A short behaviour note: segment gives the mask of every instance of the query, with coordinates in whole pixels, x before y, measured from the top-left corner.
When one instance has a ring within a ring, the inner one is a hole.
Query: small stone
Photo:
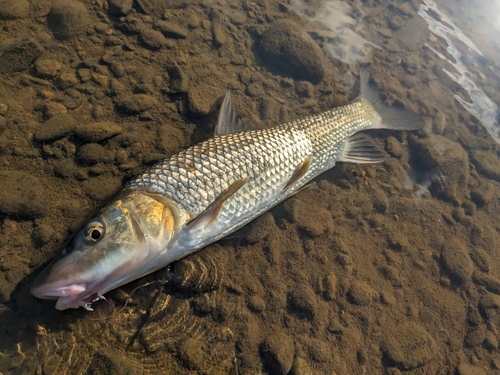
[[[316,304],[314,291],[309,287],[305,285],[297,288],[288,293],[287,298],[288,304],[288,308],[289,312],[297,316],[302,319],[313,320],[316,315],[317,304]]]
[[[40,181],[35,177],[30,174],[16,171],[0,171],[0,213],[22,219],[30,219],[39,218],[45,216],[49,213],[49,202],[48,197]]]
[[[443,134],[446,126],[447,119],[446,115],[442,112],[438,112],[433,118],[433,130],[435,134],[441,135]]]
[[[486,177],[500,182],[500,162],[495,152],[482,150],[471,150],[471,159],[472,163],[476,166],[477,170]]]
[[[125,74],[125,69],[123,65],[121,63],[117,62],[112,62],[110,65],[110,70],[112,73],[116,78],[120,78],[124,76]]]
[[[415,369],[424,365],[433,359],[437,352],[437,346],[431,335],[422,327],[412,322],[407,322],[399,325],[390,333],[386,333],[386,341],[382,342],[381,349],[394,364],[400,369],[409,371]]]
[[[110,163],[114,161],[115,157],[114,153],[106,149],[102,146],[98,144],[94,143],[90,143],[82,146],[78,149],[77,154],[77,158],[79,162],[85,165],[92,165],[98,163]]]
[[[200,21],[198,17],[195,12],[190,12],[188,19],[188,27],[191,29],[195,29],[199,27],[200,25]]]
[[[306,360],[300,357],[296,357],[293,363],[293,366],[291,370],[291,375],[314,375],[313,371],[309,365]]]
[[[77,126],[76,131],[76,135],[83,140],[89,142],[96,143],[121,133],[124,130],[121,126],[115,123],[107,121],[102,122],[98,122],[84,123]]]
[[[49,119],[55,116],[59,115],[63,115],[67,113],[67,109],[63,104],[54,102],[49,102],[44,105],[44,109],[43,109],[45,116]]]
[[[197,340],[191,338],[181,343],[179,350],[179,356],[184,365],[190,370],[195,371],[201,369],[208,359],[207,354],[203,352],[201,343]]]
[[[35,133],[35,139],[42,142],[50,142],[64,137],[72,132],[75,128],[77,123],[75,119],[71,116],[66,114],[58,115],[51,118],[42,124],[40,126]]]
[[[60,72],[62,67],[58,61],[49,59],[38,59],[35,64],[35,70],[37,77],[44,78],[53,78],[57,76]]]
[[[250,309],[254,311],[259,313],[264,311],[266,309],[266,305],[265,301],[261,296],[257,295],[254,295],[249,298],[249,302],[248,305]]]
[[[137,114],[151,109],[155,107],[158,103],[158,99],[152,96],[144,94],[137,94],[135,95],[125,96],[119,99],[117,103],[118,108],[132,114]]]
[[[81,183],[82,189],[86,195],[93,199],[97,201],[102,202],[110,198],[121,188],[122,182],[120,178],[112,176],[105,174],[101,174],[103,175],[86,180]]]
[[[187,92],[189,87],[189,79],[182,69],[177,63],[173,61],[169,61],[166,66],[169,80],[170,80],[169,85],[170,91],[174,93],[183,92]]]
[[[400,158],[403,156],[403,148],[402,148],[400,143],[399,142],[395,137],[391,136],[386,139],[386,149],[389,154],[393,157]]]
[[[41,225],[37,225],[33,231],[32,236],[32,240],[35,245],[35,246],[40,247],[48,243],[52,240],[53,240],[56,235],[56,232],[53,226],[46,224],[39,224]]]
[[[362,366],[363,366],[367,365],[368,361],[368,354],[366,349],[364,348],[360,348],[357,352],[357,357],[358,363]]]
[[[278,333],[268,336],[260,346],[260,353],[263,361],[264,367],[268,372],[269,374],[278,375],[284,375],[289,373],[292,367],[294,358],[294,343],[292,338],[282,333]]]
[[[451,281],[461,285],[470,282],[473,271],[473,263],[466,248],[464,246],[459,240],[453,238],[444,244],[441,253],[441,257],[446,270],[449,272]]]
[[[48,24],[56,38],[60,40],[67,40],[82,35],[88,27],[90,23],[90,18],[86,6],[81,2],[74,0],[54,0],[47,18]]]
[[[209,86],[195,86],[197,87],[190,88],[188,92],[188,108],[191,113],[196,116],[206,116],[210,111],[213,104],[213,97],[218,95],[213,95],[219,90]]]
[[[391,30],[396,31],[400,29],[403,25],[403,21],[400,16],[395,15],[391,17],[389,21],[389,26]]]
[[[486,375],[485,371],[479,367],[474,366],[469,364],[465,364],[461,363],[457,368],[457,375]]]
[[[292,199],[285,202],[285,208],[299,228],[299,230],[314,238],[320,236],[326,232],[333,229],[333,221],[329,212],[325,209],[318,208],[315,210],[311,210],[309,206],[299,199]]]
[[[134,0],[108,0],[109,12],[114,14],[121,15],[126,15],[130,12],[132,11],[133,1]]]
[[[212,34],[214,43],[216,47],[220,47],[226,43],[226,37],[223,31],[222,26],[220,13],[216,10],[212,10],[210,14],[210,18],[212,26]]]
[[[78,84],[78,80],[75,73],[71,72],[72,73],[64,72],[59,75],[56,80],[56,85],[57,83],[58,88],[63,89],[63,90],[75,85]]]
[[[0,0],[0,19],[6,20],[10,19],[14,19],[25,18],[29,15],[30,6],[28,0]]]
[[[183,39],[187,38],[187,31],[180,26],[176,24],[170,22],[164,21],[158,21],[154,23],[153,27],[162,33],[166,38],[177,39]]]
[[[476,284],[483,286],[489,291],[496,294],[500,294],[500,280],[492,276],[485,274],[480,273],[476,271],[473,275],[473,279]]]
[[[278,21],[268,27],[263,34],[260,42],[258,45],[258,49],[264,61],[281,72],[297,79],[309,81],[314,84],[319,83],[323,78],[325,71],[323,60],[323,52],[307,33],[303,32],[296,23],[289,21]]]
[[[486,331],[484,327],[480,326],[476,327],[474,327],[469,330],[466,335],[464,341],[467,346],[471,348],[481,345],[485,339],[486,335]]]
[[[495,189],[492,183],[486,182],[487,183],[482,183],[471,191],[471,199],[477,206],[482,207],[484,206],[493,200],[495,192]]]
[[[337,278],[335,274],[334,273],[330,273],[323,278],[322,289],[323,289],[322,294],[325,299],[325,300],[330,301],[334,300],[336,296],[337,288]]]
[[[390,204],[390,201],[384,190],[375,188],[373,191],[372,199],[374,208],[377,213],[384,214],[388,212]]]
[[[109,83],[109,77],[105,75],[97,73],[91,73],[91,77],[92,81],[93,82],[100,86],[105,88],[108,87]]]
[[[21,37],[7,41],[3,41],[2,45],[0,48],[0,73],[9,73],[20,72],[29,69],[35,59],[41,56],[43,49],[36,40],[31,37]]]
[[[484,250],[480,248],[475,248],[471,251],[470,256],[476,267],[483,272],[487,273],[490,271],[491,267],[491,259],[488,253]]]
[[[367,284],[361,281],[354,281],[351,286],[348,293],[348,297],[349,301],[357,305],[367,305],[371,303],[375,296],[375,291]]]
[[[498,340],[494,333],[490,331],[487,331],[484,343],[485,343],[486,348],[490,350],[497,350],[498,348]]]
[[[160,49],[166,45],[166,40],[162,33],[159,32],[154,30],[144,28],[141,32],[139,39],[141,43],[142,43],[148,47],[153,50],[157,50]]]

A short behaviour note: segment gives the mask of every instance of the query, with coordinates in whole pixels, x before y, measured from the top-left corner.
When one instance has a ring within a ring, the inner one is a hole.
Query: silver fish
[[[221,107],[215,137],[193,146],[155,165],[129,182],[119,196],[78,232],[68,247],[63,250],[63,256],[47,267],[37,279],[31,289],[33,296],[44,299],[57,299],[56,310],[83,307],[91,311],[91,303],[103,297],[106,292],[160,269],[226,236],[301,189],[315,177],[334,166],[336,162],[375,163],[385,160],[388,156],[371,137],[359,132],[369,129],[413,130],[422,128],[423,122],[419,116],[402,108],[389,107],[381,101],[377,88],[369,83],[368,72],[361,70],[361,95],[350,104],[264,130],[249,130],[235,115],[228,92]]]

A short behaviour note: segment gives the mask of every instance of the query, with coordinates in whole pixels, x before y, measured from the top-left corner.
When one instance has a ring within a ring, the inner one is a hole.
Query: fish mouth
[[[89,310],[91,303],[103,297],[98,293],[99,288],[99,284],[90,285],[82,283],[76,284],[78,283],[61,286],[54,283],[44,284],[31,287],[31,293],[38,298],[48,300],[57,300],[56,305],[56,309],[60,310],[83,307]]]

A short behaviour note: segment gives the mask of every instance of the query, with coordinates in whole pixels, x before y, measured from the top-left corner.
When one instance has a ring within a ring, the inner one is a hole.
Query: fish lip
[[[31,287],[31,293],[36,297],[42,299],[57,299],[61,297],[69,297],[73,296],[76,298],[88,290],[88,285],[83,283],[77,284],[72,284],[61,286],[53,285],[57,283],[52,283],[50,284],[43,284]]]

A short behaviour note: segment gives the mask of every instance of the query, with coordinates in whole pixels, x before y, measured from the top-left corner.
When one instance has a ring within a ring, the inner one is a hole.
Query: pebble
[[[315,298],[315,293],[309,286],[305,285],[301,285],[288,293],[287,297],[288,309],[289,312],[303,319],[311,320],[315,319],[317,306]]]
[[[478,272],[474,272],[473,277],[474,282],[479,285],[483,286],[489,291],[496,294],[500,295],[500,280],[492,276],[485,274],[480,273]]]
[[[403,156],[403,148],[402,148],[400,143],[395,137],[391,136],[386,139],[386,149],[389,154],[393,157],[400,158]]]
[[[156,50],[160,49],[168,43],[162,33],[151,29],[146,28],[142,29],[139,37],[139,41],[152,50]]]
[[[489,203],[493,200],[495,193],[495,189],[492,183],[488,182],[485,182],[474,188],[471,192],[471,199],[477,206],[481,207]]]
[[[488,253],[484,250],[480,248],[475,248],[471,251],[470,256],[471,258],[476,267],[483,272],[487,273],[490,271],[491,267],[491,259]]]
[[[296,357],[293,363],[293,365],[291,371],[291,375],[314,375],[313,371],[309,365],[306,360],[300,357]]]
[[[212,27],[212,34],[214,43],[216,47],[220,47],[226,43],[226,37],[224,33],[222,28],[221,17],[220,13],[216,10],[212,10],[210,14],[210,18]]]
[[[486,177],[500,182],[500,162],[497,157],[496,152],[491,151],[479,150],[471,150],[471,161],[476,167],[479,173],[483,174]]]
[[[74,131],[76,127],[77,123],[75,119],[71,116],[66,114],[61,114],[53,117],[41,124],[35,133],[35,139],[42,142],[50,142],[64,137]]]
[[[31,219],[38,218],[48,215],[50,208],[50,203],[43,187],[39,180],[34,176],[28,173],[13,171],[0,171],[0,213],[22,219]]]
[[[121,179],[117,177],[113,177],[106,174],[101,175],[84,181],[81,184],[82,189],[86,195],[93,199],[97,201],[102,202],[110,198],[115,194],[122,185]]]
[[[198,116],[204,116],[208,115],[210,111],[213,104],[213,97],[217,97],[217,89],[209,86],[197,86],[189,89],[188,94],[188,108],[191,114]]]
[[[486,337],[486,331],[484,327],[482,326],[478,326],[469,329],[465,336],[464,342],[468,347],[473,348],[482,344]]]
[[[169,88],[172,93],[187,92],[189,87],[189,79],[187,75],[177,63],[173,61],[169,61],[166,66],[169,80]]]
[[[54,102],[49,102],[44,105],[43,111],[45,116],[45,117],[49,119],[54,117],[58,115],[62,115],[67,114],[67,109],[63,104]]]
[[[323,62],[323,52],[310,36],[302,30],[296,23],[289,21],[278,21],[267,28],[264,32],[261,40],[258,46],[258,50],[262,57],[265,63],[275,68],[284,74],[295,78],[299,80],[304,80],[309,81],[314,84],[318,83],[322,80],[325,73],[325,68]]]
[[[299,230],[314,238],[320,236],[326,232],[333,229],[333,221],[329,212],[325,209],[318,207],[314,210],[311,210],[309,206],[304,202],[298,199],[292,199],[285,202],[285,210],[289,213],[292,218],[293,222],[297,224]]]
[[[445,243],[441,251],[441,256],[444,266],[447,270],[449,272],[451,281],[460,285],[468,283],[471,279],[472,274],[474,270],[473,267],[473,263],[470,257],[467,249],[459,240],[452,238],[449,242]]]
[[[258,313],[262,312],[266,309],[266,305],[265,301],[261,296],[257,295],[254,295],[249,298],[248,307],[255,312],[259,312]]]
[[[113,122],[107,121],[101,122],[95,122],[85,123],[81,124],[76,127],[76,135],[84,141],[89,142],[95,143],[109,138],[115,135],[122,133],[123,129],[121,126]]]
[[[394,329],[391,333],[386,336],[386,341],[382,342],[381,348],[385,355],[399,368],[407,371],[415,369],[427,363],[433,359],[437,352],[437,347],[435,342],[431,335],[422,327],[412,322],[407,322],[401,324]]]
[[[109,13],[120,15],[125,15],[132,11],[133,1],[134,0],[108,0]]]
[[[106,149],[102,146],[96,143],[90,143],[82,146],[78,149],[77,154],[77,158],[79,162],[85,165],[92,165],[98,163],[110,163],[114,161],[115,157],[114,153]]]
[[[29,14],[30,6],[28,0],[0,0],[0,19],[6,20],[9,19],[13,19],[26,18]]]
[[[54,78],[60,73],[62,66],[58,61],[50,59],[38,59],[35,63],[35,72],[37,77],[44,78]]]
[[[348,301],[356,305],[365,306],[371,303],[375,296],[375,291],[369,285],[362,281],[354,281],[351,286],[347,295]]]
[[[57,87],[63,90],[75,85],[78,84],[78,79],[75,73],[73,72],[63,72],[57,77],[56,82]]]
[[[86,6],[82,3],[76,0],[55,0],[52,4],[47,20],[48,24],[56,38],[60,40],[67,40],[82,35],[88,27],[90,23],[90,18]]]
[[[457,374],[460,375],[486,375],[485,371],[479,367],[474,366],[469,364],[460,364],[457,368]]]
[[[337,276],[332,272],[327,275],[323,278],[322,285],[322,294],[324,299],[328,301],[332,301],[335,299],[337,290]]]
[[[194,371],[202,369],[204,365],[208,359],[206,353],[203,352],[202,348],[202,344],[197,339],[191,338],[181,343],[179,349],[179,356],[185,367],[189,369]]]
[[[498,340],[494,333],[490,331],[487,331],[484,343],[485,343],[486,348],[490,350],[497,350],[498,348]]]
[[[118,99],[116,103],[119,109],[123,110],[131,114],[136,114],[147,111],[155,107],[158,103],[158,99],[152,96],[145,94],[138,94],[132,95],[124,96]]]
[[[260,353],[263,361],[264,367],[270,374],[277,375],[284,375],[289,373],[293,365],[294,359],[294,342],[292,338],[282,333],[277,333],[269,336],[260,344]]]
[[[436,135],[432,135],[415,143],[416,152],[420,155],[420,159],[423,167],[429,170],[439,166],[441,169],[445,178],[440,181],[441,194],[447,201],[461,201],[465,191],[468,191],[469,171],[469,162],[467,153],[460,144],[442,136]]]
[[[25,37],[20,37],[12,40],[8,43],[3,44],[0,48],[0,73],[9,73],[20,72],[29,69],[34,61],[42,55],[42,48],[36,40],[29,36]]]
[[[171,22],[163,21],[156,21],[153,25],[153,27],[162,33],[166,38],[177,39],[186,39],[188,35],[186,30],[180,26]]]

